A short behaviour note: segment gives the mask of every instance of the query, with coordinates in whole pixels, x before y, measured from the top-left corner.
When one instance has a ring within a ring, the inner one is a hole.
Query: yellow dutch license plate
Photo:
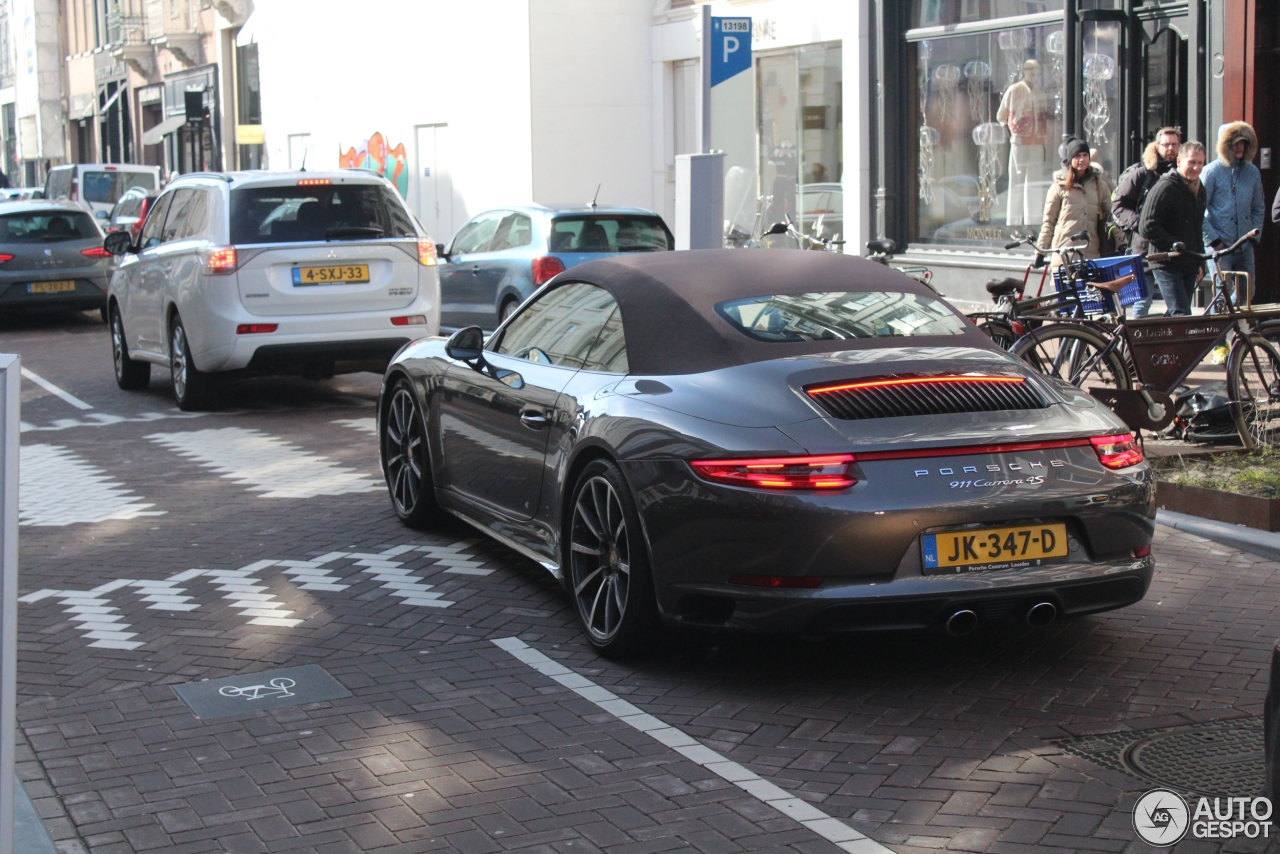
[[[370,281],[369,267],[365,264],[352,264],[348,265],[300,266],[292,269],[293,285],[300,286],[354,283],[366,283]]]
[[[921,535],[921,542],[924,573],[929,575],[954,574],[971,571],[1027,568],[1044,565],[1068,555],[1068,540],[1065,523],[1047,523],[1043,524],[1001,528],[960,530]]]
[[[75,281],[69,280],[64,280],[60,281],[42,282],[28,284],[28,292],[34,294],[69,292],[75,291],[76,287]]]

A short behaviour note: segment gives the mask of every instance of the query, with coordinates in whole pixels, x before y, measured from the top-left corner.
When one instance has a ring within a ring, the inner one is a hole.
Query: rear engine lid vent
[[[1046,408],[1048,404],[1034,386],[1023,377],[1009,375],[940,374],[888,376],[806,386],[803,391],[831,417],[846,420]]]

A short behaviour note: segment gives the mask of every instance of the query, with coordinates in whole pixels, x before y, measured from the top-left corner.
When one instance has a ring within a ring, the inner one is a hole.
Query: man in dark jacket
[[[1175,167],[1181,142],[1179,131],[1171,126],[1158,130],[1154,140],[1145,149],[1140,163],[1135,164],[1124,171],[1112,196],[1112,218],[1124,229],[1130,240],[1129,251],[1133,254],[1144,254],[1147,250],[1147,241],[1139,232],[1141,214],[1147,196],[1159,177]],[[1130,316],[1139,317],[1148,315],[1153,299],[1148,297],[1135,303],[1131,308]]]
[[[1202,230],[1207,196],[1199,178],[1206,161],[1205,146],[1198,141],[1189,141],[1180,147],[1176,168],[1159,178],[1146,199],[1139,225],[1139,232],[1149,243],[1149,250],[1157,252],[1170,252],[1174,243],[1181,243],[1191,252],[1204,253]],[[1202,262],[1196,257],[1184,255],[1162,261],[1151,260],[1150,264],[1171,316],[1190,314],[1192,293],[1203,272]]]

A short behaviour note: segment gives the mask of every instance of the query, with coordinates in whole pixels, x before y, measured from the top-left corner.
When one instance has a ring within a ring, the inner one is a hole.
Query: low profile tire
[[[595,460],[588,464],[579,477],[572,493],[566,560],[569,588],[581,625],[591,645],[605,657],[621,657],[638,651],[652,636],[658,624],[654,588],[645,544],[631,491],[618,466],[607,460]]]
[[[207,406],[212,395],[212,382],[210,377],[197,369],[191,356],[189,342],[181,318],[175,317],[172,324],[170,334],[170,361],[175,400],[179,408],[184,411],[200,410]]]
[[[400,379],[392,386],[389,402],[383,420],[381,433],[383,470],[393,507],[398,517],[405,525],[417,529],[426,529],[442,521],[444,514],[435,499],[425,424],[417,399],[406,381]]]
[[[150,383],[150,363],[130,359],[122,323],[118,308],[111,307],[108,321],[111,335],[114,375],[119,388],[126,390],[144,390]]]
[[[109,311],[106,306],[102,306],[99,310],[101,319],[104,324],[108,324],[110,322],[109,317]]]
[[[499,313],[499,322],[502,323],[509,319],[518,307],[520,303],[515,297],[508,297],[502,304]]]

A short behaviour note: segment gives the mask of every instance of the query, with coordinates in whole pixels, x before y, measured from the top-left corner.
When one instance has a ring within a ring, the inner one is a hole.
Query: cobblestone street
[[[64,394],[30,380],[23,384],[19,725],[19,775],[62,852],[533,852],[936,851],[1004,852],[1145,851],[1131,827],[1132,803],[1155,782],[1089,758],[1064,739],[1260,717],[1271,648],[1280,632],[1280,564],[1159,527],[1156,577],[1145,601],[1126,609],[1031,630],[1012,625],[960,639],[927,633],[832,639],[670,634],[652,653],[620,664],[602,659],[583,641],[568,597],[545,570],[460,523],[419,534],[398,523],[379,475],[374,413],[379,377],[362,373],[329,380],[265,379],[226,385],[214,412],[187,414],[174,409],[169,378],[155,368],[149,391],[124,393],[113,382],[108,334],[94,313],[16,322],[0,327],[0,351],[21,353],[23,367]],[[229,677],[207,712],[197,713],[174,687]],[[1240,841],[1220,850],[1261,852],[1265,841]],[[1209,842],[1183,842],[1177,852],[1219,851]],[[255,673],[317,665],[286,677]]]

